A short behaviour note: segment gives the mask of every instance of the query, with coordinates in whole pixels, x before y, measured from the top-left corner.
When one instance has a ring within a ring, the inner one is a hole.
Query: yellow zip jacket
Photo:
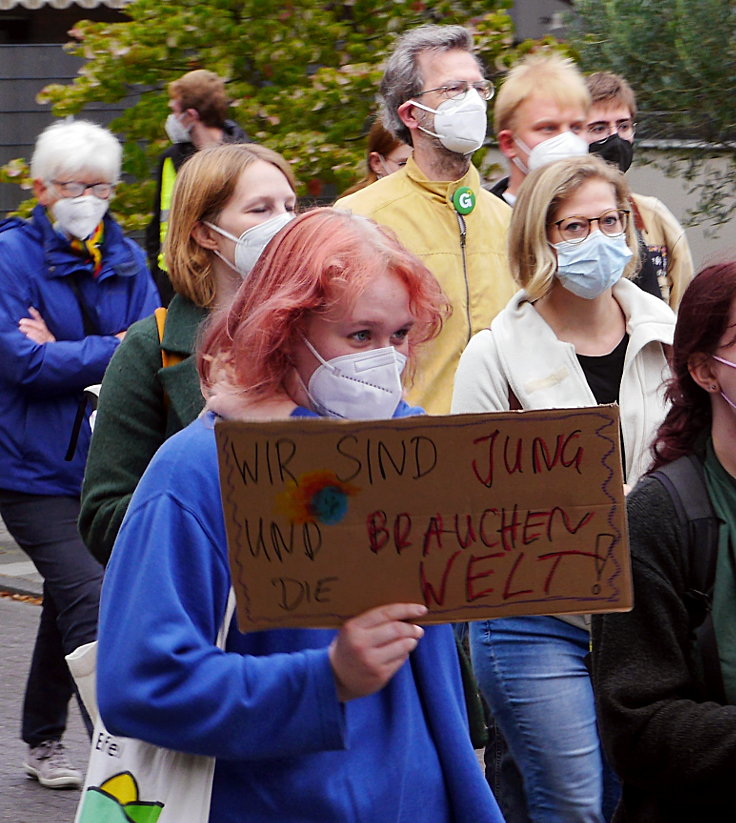
[[[517,290],[509,272],[506,245],[511,209],[505,203],[482,188],[478,171],[472,164],[464,177],[452,182],[428,180],[410,157],[405,167],[336,202],[335,207],[369,217],[393,230],[405,247],[418,256],[436,276],[453,307],[453,312],[438,338],[425,346],[419,354],[416,380],[407,393],[408,403],[422,406],[429,414],[447,414],[450,410],[454,376],[462,352],[473,335],[486,328]],[[476,200],[473,210],[465,216],[460,216],[453,205],[452,196],[461,187],[471,188]]]

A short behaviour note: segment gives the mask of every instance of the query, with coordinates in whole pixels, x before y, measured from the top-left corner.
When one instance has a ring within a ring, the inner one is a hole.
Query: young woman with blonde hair
[[[587,156],[559,161],[535,170],[523,182],[510,226],[509,249],[511,271],[521,289],[486,330],[473,337],[461,359],[455,382],[453,412],[470,412],[577,407],[618,402],[621,408],[621,435],[625,483],[634,484],[649,462],[649,444],[667,409],[662,384],[668,373],[665,347],[671,344],[675,319],[671,310],[660,300],[643,292],[628,279],[636,270],[637,245],[628,211],[628,189],[621,173],[598,158]],[[589,620],[583,616],[560,617],[536,616],[489,620],[471,624],[471,650],[477,678],[523,779],[527,811],[532,821],[603,822],[604,772],[591,685],[585,662],[589,647]]]

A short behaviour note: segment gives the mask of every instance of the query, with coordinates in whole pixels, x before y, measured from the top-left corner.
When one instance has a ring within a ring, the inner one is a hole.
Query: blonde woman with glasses
[[[638,266],[637,241],[628,209],[629,191],[621,173],[598,158],[590,156],[559,161],[531,172],[522,185],[510,225],[509,250],[511,271],[521,289],[487,329],[474,336],[463,354],[455,379],[453,412],[469,412],[578,407],[617,402],[621,408],[621,436],[625,482],[631,486],[648,466],[650,442],[666,412],[662,382],[668,375],[666,349],[672,342],[675,317],[663,302],[639,289],[630,280]],[[589,618],[534,616],[482,621],[471,625],[471,651],[480,686],[522,776],[530,820],[598,823],[609,818],[616,791],[604,765],[598,736],[592,688],[585,662],[589,647]]]

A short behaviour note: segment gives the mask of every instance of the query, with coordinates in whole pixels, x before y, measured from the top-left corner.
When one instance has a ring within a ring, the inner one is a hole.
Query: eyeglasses
[[[100,182],[91,184],[75,181],[60,181],[52,180],[51,183],[57,187],[65,198],[71,198],[83,195],[85,191],[90,190],[96,198],[108,200],[115,188],[112,183]]]
[[[443,86],[422,91],[413,96],[418,97],[433,92],[438,92],[448,99],[456,99],[464,97],[471,87],[475,90],[483,100],[488,101],[492,99],[495,93],[495,88],[492,82],[488,80],[484,80],[472,83],[465,81],[458,81],[447,84]]]
[[[615,122],[605,121],[596,121],[587,125],[587,131],[588,135],[593,136],[597,140],[603,139],[610,136],[615,133],[619,135],[622,139],[631,140],[635,134],[636,124],[632,119],[623,119]]]
[[[588,218],[580,216],[570,216],[548,224],[556,226],[563,240],[570,243],[580,243],[588,237],[593,223],[597,222],[601,232],[611,238],[625,234],[628,223],[629,210],[616,209],[604,212],[598,218]]]

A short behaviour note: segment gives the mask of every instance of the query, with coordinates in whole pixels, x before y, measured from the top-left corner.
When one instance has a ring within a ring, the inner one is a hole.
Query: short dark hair
[[[170,98],[179,100],[182,110],[194,109],[198,112],[200,121],[207,127],[222,128],[226,119],[229,103],[222,78],[210,71],[199,69],[186,74],[169,84],[168,89]]]
[[[596,72],[586,77],[586,84],[591,95],[593,105],[599,105],[610,106],[619,104],[628,108],[631,118],[635,117],[637,111],[636,98],[633,90],[626,80],[622,76],[609,72]]]

